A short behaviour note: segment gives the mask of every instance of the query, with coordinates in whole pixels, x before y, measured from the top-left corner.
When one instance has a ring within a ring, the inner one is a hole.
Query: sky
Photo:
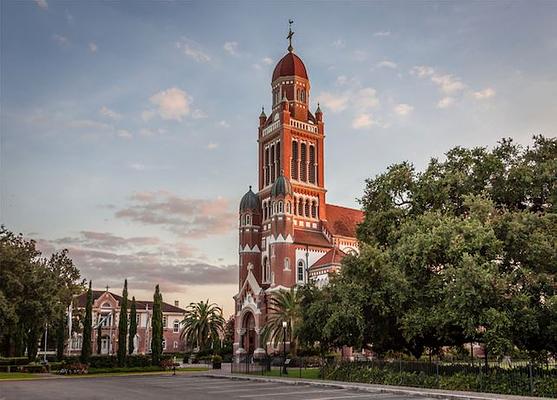
[[[34,238],[45,255],[66,247],[85,279],[92,279],[95,288],[109,287],[118,294],[126,277],[131,295],[150,300],[155,284],[159,282],[165,302],[180,300],[181,305],[208,299],[222,306],[227,314],[233,313],[233,296],[237,291],[238,234],[237,213],[240,198],[257,180],[257,125],[262,105],[270,110],[272,69],[287,50],[288,19],[293,18],[294,48],[306,65],[311,83],[310,108],[322,107],[326,131],[325,167],[328,202],[357,208],[366,180],[386,170],[389,165],[406,160],[423,170],[431,157],[440,157],[453,146],[493,146],[505,136],[527,146],[533,134],[557,135],[557,1],[424,2],[416,1],[338,2],[232,1],[103,1],[5,0],[1,3],[0,112],[0,222],[10,230]]]

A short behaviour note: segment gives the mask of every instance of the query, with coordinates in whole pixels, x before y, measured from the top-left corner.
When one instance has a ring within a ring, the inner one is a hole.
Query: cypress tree
[[[128,353],[132,355],[135,349],[134,346],[134,342],[135,336],[137,333],[137,319],[136,314],[137,316],[135,297],[132,297],[131,307],[130,312],[130,323],[128,341]]]
[[[157,284],[155,289],[153,305],[152,327],[151,353],[152,351],[152,365],[159,365],[162,352],[163,326],[162,328],[162,295],[160,294],[159,285]]]
[[[92,283],[90,280],[89,284],[89,288],[87,294],[87,301],[86,305],[85,318],[83,324],[83,337],[82,344],[81,355],[80,359],[82,363],[88,363],[91,353],[92,314],[93,296],[92,287]]]
[[[64,350],[66,335],[66,316],[64,311],[61,311],[57,324],[56,335],[57,357],[57,361],[62,361],[64,354]]]
[[[119,327],[118,342],[118,349],[117,353],[118,363],[121,367],[125,365],[126,359],[126,352],[127,348],[126,343],[128,331],[128,317],[127,313],[128,307],[128,301],[127,282],[126,278],[124,285],[122,296],[122,300],[120,306]]]
[[[97,347],[97,354],[101,355],[102,345],[102,330],[101,323],[99,323],[97,327],[97,343],[96,341]]]

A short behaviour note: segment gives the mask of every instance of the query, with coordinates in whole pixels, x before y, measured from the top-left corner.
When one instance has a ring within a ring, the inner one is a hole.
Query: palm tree
[[[200,350],[206,349],[213,340],[218,339],[224,328],[226,322],[222,314],[222,310],[216,303],[210,303],[208,299],[206,302],[191,303],[186,308],[184,319],[180,322],[183,326],[180,338],[185,339],[187,345]]]
[[[263,343],[269,342],[275,347],[280,343],[287,341],[289,337],[291,342],[290,349],[291,353],[295,354],[297,342],[297,334],[296,329],[300,320],[300,309],[301,295],[294,287],[289,290],[280,290],[269,300],[269,311],[266,323],[262,331],[262,337]],[[283,320],[287,322],[286,339],[284,335]]]

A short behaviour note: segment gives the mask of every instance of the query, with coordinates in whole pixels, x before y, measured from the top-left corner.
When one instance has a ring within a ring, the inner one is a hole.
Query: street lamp
[[[282,322],[283,332],[283,368],[282,373],[286,375],[287,375],[286,362],[286,336],[287,322],[285,321]]]

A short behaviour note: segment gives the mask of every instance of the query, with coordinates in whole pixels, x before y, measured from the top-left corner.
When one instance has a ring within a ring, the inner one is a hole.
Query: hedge
[[[396,385],[453,390],[484,392],[518,395],[531,395],[545,397],[557,397],[557,379],[553,376],[533,376],[532,380],[533,388],[532,392],[530,376],[519,368],[506,370],[501,368],[491,368],[488,373],[470,372],[455,372],[451,374],[428,374],[423,371],[417,371],[393,370],[387,367],[381,368],[364,363],[352,363],[329,364],[323,368],[323,378],[334,380],[377,384]]]

